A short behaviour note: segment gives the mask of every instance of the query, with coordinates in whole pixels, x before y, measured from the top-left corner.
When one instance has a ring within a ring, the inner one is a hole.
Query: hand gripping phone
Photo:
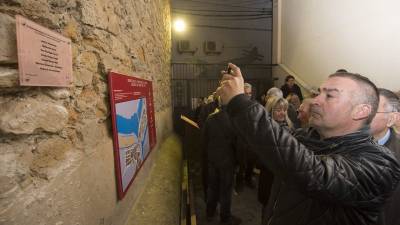
[[[228,65],[225,71],[229,74],[231,74],[232,70],[229,66],[230,65]]]

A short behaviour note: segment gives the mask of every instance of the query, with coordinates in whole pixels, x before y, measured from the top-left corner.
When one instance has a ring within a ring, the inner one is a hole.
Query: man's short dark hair
[[[385,106],[385,110],[388,112],[400,112],[400,100],[398,96],[393,92],[387,89],[381,88],[379,88],[378,91],[380,96],[382,96],[386,98],[388,104],[386,105]]]
[[[289,81],[289,79],[295,79],[294,76],[290,75],[288,75],[287,77],[286,75],[285,82]]]
[[[335,73],[330,75],[329,77],[341,77],[348,78],[354,81],[359,85],[362,92],[363,93],[358,93],[356,97],[354,98],[353,102],[357,104],[367,104],[371,105],[371,112],[366,121],[367,126],[372,121],[377,111],[379,103],[379,93],[377,88],[375,84],[366,77],[363,76],[359,74],[344,72],[338,72],[340,73]]]
[[[349,72],[345,69],[339,69],[335,72],[338,73],[346,73]]]

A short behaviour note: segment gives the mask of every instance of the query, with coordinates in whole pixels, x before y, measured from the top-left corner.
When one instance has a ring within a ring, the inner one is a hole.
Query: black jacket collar
[[[315,129],[310,128],[305,132],[301,132],[297,133],[296,138],[303,144],[313,150],[318,154],[326,154],[344,150],[344,149],[340,148],[344,146],[349,147],[351,146],[356,147],[362,144],[372,141],[372,136],[370,135],[369,126],[366,126],[359,130],[359,131],[341,136],[333,137],[321,140],[319,135]]]

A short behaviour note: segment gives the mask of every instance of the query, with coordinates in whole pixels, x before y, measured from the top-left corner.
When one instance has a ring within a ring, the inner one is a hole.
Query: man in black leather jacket
[[[307,133],[303,135],[293,136],[271,119],[262,106],[247,99],[243,96],[243,78],[239,68],[233,64],[229,64],[233,74],[224,73],[221,85],[217,90],[224,104],[227,104],[227,111],[232,121],[234,126],[250,145],[250,149],[257,155],[261,163],[274,173],[274,182],[263,224],[274,225],[289,225],[293,224],[316,225],[330,224],[345,225],[381,224],[381,214],[383,205],[396,186],[400,178],[400,170],[399,165],[395,158],[387,148],[377,145],[369,134],[369,124],[376,112],[378,105],[378,96],[376,86],[366,78],[360,75],[347,73],[340,73],[332,74],[321,86],[321,93],[312,101],[310,123],[316,132]]]

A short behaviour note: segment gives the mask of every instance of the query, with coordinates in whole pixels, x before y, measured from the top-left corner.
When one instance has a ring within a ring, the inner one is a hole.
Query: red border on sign
[[[115,170],[117,179],[118,199],[121,200],[129,189],[132,183],[144,164],[156,143],[156,133],[154,111],[153,95],[152,82],[150,81],[126,75],[111,71],[108,76],[111,113],[113,133],[113,142],[114,152]],[[120,156],[119,149],[116,113],[116,104],[122,102],[138,99],[146,97],[147,126],[148,126],[150,150],[144,157],[143,161],[140,166],[136,171],[125,190],[123,190]]]

